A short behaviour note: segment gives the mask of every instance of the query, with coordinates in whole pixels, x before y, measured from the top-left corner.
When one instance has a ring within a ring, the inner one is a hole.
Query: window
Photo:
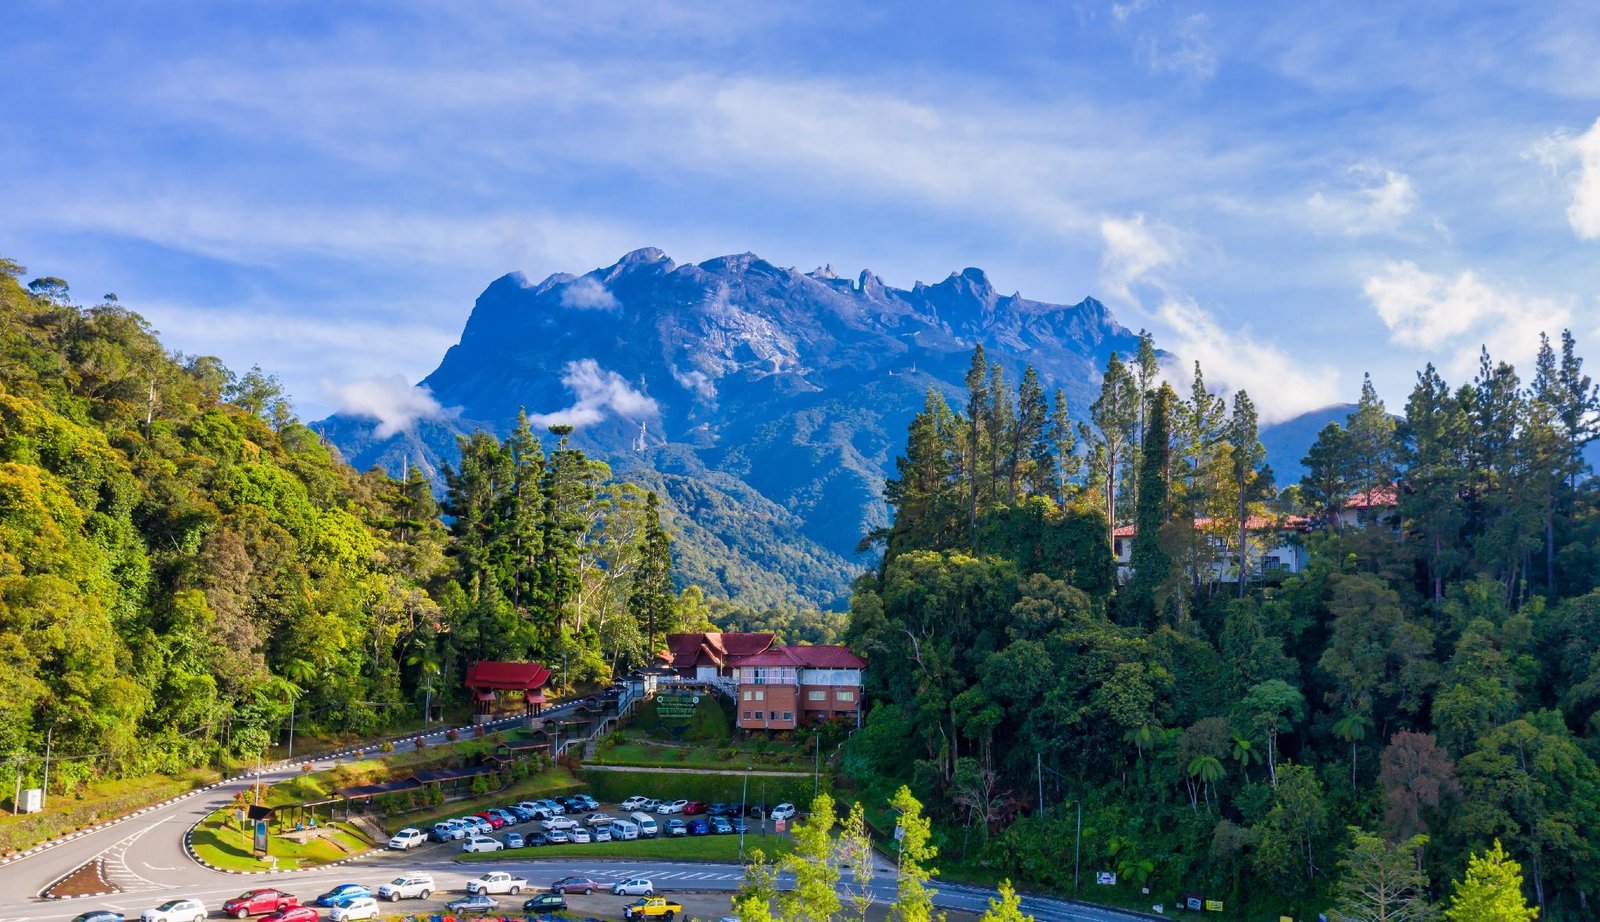
[[[837,692],[837,699],[841,701],[855,701],[855,692],[851,690],[841,690]]]
[[[754,714],[754,720],[763,720],[764,716],[762,711],[755,711]]]
[[[748,720],[752,719],[752,711],[746,710],[743,714],[745,720]]]
[[[743,700],[747,701],[752,700],[752,692],[749,690],[745,690],[743,693]]]
[[[827,700],[827,692],[824,690],[809,690],[807,696],[808,700],[813,701],[823,701]]]
[[[764,690],[759,689],[754,692],[755,700],[760,701],[764,700]]]
[[[785,711],[783,714],[783,720],[793,722],[793,714],[789,711]]]

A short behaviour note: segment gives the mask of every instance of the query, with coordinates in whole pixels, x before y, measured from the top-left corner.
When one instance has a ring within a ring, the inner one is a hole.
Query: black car
[[[766,804],[761,803],[751,803],[746,806],[745,811],[745,816],[755,818],[764,818],[768,809]]]
[[[729,820],[733,832],[742,833],[747,832],[749,828],[748,824],[744,818],[740,817],[734,817]]]
[[[548,892],[536,895],[526,900],[522,906],[523,910],[544,912],[565,911],[569,908],[564,895],[558,892]]]
[[[541,832],[535,832],[529,834],[524,837],[524,847],[541,847],[551,844],[547,835]]]
[[[106,910],[97,910],[83,913],[75,917],[71,922],[123,922],[124,918],[123,913]]]
[[[721,802],[713,802],[708,807],[706,813],[707,817],[722,817],[738,815],[740,811],[740,807],[736,804]]]
[[[536,818],[534,811],[520,806],[511,806],[504,809],[516,816],[519,822],[529,822]]]

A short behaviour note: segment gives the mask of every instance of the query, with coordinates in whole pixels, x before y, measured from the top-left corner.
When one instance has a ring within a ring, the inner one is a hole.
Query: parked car
[[[124,922],[124,917],[122,913],[109,910],[92,910],[80,914],[74,917],[72,922]]]
[[[488,823],[489,823],[493,830],[498,830],[509,824],[504,818],[494,813],[487,811],[483,811],[476,815]]]
[[[733,825],[726,817],[720,816],[715,816],[708,819],[711,832],[715,834],[730,834],[735,831]]]
[[[771,810],[770,817],[775,820],[788,820],[794,818],[797,812],[795,806],[791,803],[780,803]]]
[[[560,830],[569,830],[577,827],[578,823],[574,820],[565,816],[555,816],[543,821],[540,825],[545,831]]]
[[[203,922],[207,915],[207,911],[201,901],[193,899],[177,899],[167,901],[152,909],[144,911],[140,916],[141,922]]]
[[[565,813],[565,806],[554,799],[545,798],[537,800],[532,802],[537,809],[544,809],[555,815],[561,815]]]
[[[372,896],[370,889],[365,885],[353,883],[345,883],[336,886],[330,890],[318,896],[313,902],[315,906],[331,908],[360,897]]]
[[[663,801],[657,809],[658,814],[663,815],[682,813],[689,804],[689,800]]]
[[[315,908],[308,906],[301,906],[297,907],[286,908],[264,917],[260,922],[319,922],[319,914]]]
[[[448,909],[453,912],[487,912],[498,908],[499,902],[493,897],[487,894],[476,894],[452,900],[446,904]]]
[[[238,919],[243,919],[249,916],[274,913],[282,909],[299,906],[298,898],[283,891],[272,888],[257,888],[244,893],[223,903],[222,914]]]
[[[462,851],[468,853],[489,852],[501,850],[505,847],[501,842],[488,836],[480,835],[474,835],[466,840],[462,847]]]
[[[377,895],[392,902],[401,899],[428,899],[436,888],[431,874],[421,873],[413,873],[399,877],[379,887]]]
[[[632,878],[615,883],[611,891],[613,895],[639,896],[654,896],[654,885],[650,880],[642,878]]]
[[[565,896],[559,893],[550,892],[536,895],[524,901],[522,907],[524,911],[548,912],[567,911],[568,905]]]
[[[614,824],[606,824],[594,827],[590,832],[594,842],[608,842],[613,840],[613,832]]]
[[[582,877],[564,877],[553,882],[550,887],[550,892],[561,893],[580,893],[588,895],[594,892],[599,886],[594,880]]]
[[[467,893],[506,893],[516,895],[529,886],[527,880],[504,871],[490,871],[466,883]]]
[[[667,821],[666,830],[668,836],[683,836],[687,834],[687,825],[684,820],[675,818]]]
[[[568,831],[571,842],[575,844],[590,844],[593,840],[593,836],[589,830],[579,827]]]
[[[685,815],[700,815],[706,812],[707,806],[704,802],[694,801],[689,801],[684,807],[682,811]]]
[[[548,844],[568,844],[573,841],[567,830],[555,829],[546,833],[546,839]]]
[[[529,822],[539,818],[537,811],[518,805],[505,808],[516,817],[518,822]]]
[[[624,907],[624,920],[634,920],[650,918],[657,918],[667,922],[671,922],[674,916],[683,912],[683,906],[662,897],[643,897]]]
[[[652,812],[657,810],[661,804],[660,800],[653,798],[647,798],[644,802],[638,809],[642,811]]]
[[[464,833],[460,825],[451,821],[442,821],[434,824],[429,833],[429,838],[436,842],[444,842],[453,841],[462,837]]]
[[[486,820],[477,816],[468,816],[460,818],[467,835],[482,834],[487,834],[493,831],[493,826]]]
[[[592,827],[611,823],[614,819],[611,815],[601,812],[596,812],[588,815],[584,821],[585,825]]]
[[[580,810],[587,811],[591,811],[598,810],[600,806],[599,802],[589,795],[585,794],[577,794],[571,796],[571,800],[576,801]]]
[[[737,815],[741,812],[739,805],[723,802],[714,802],[709,804],[706,810],[706,815],[719,817]]]
[[[547,834],[540,832],[534,832],[526,835],[524,839],[524,847],[541,847],[550,844],[550,839]]]
[[[402,851],[422,845],[427,841],[426,835],[414,827],[407,827],[398,831],[387,843],[387,848]]]
[[[747,832],[749,828],[747,821],[741,817],[736,817],[729,820],[733,832],[742,833]]]
[[[376,900],[371,897],[362,897],[350,901],[344,905],[333,908],[329,915],[330,922],[352,922],[356,920],[377,919],[382,913]]]
[[[694,836],[707,836],[711,834],[711,823],[705,820],[695,819],[689,821],[689,835]]]
[[[521,821],[516,814],[509,810],[504,808],[493,808],[487,811],[493,817],[498,817],[503,821],[504,825],[513,825]]]
[[[622,801],[619,806],[624,812],[631,812],[639,810],[648,802],[648,798],[636,795],[627,798]]]
[[[755,818],[764,818],[768,809],[767,805],[763,803],[750,803],[745,806],[744,816]]]

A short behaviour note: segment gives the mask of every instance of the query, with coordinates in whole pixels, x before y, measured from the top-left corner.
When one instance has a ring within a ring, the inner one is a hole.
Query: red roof
[[[724,666],[730,657],[747,656],[762,652],[771,647],[775,639],[775,633],[696,632],[668,634],[666,639],[671,666],[676,669],[686,669],[701,665]]]
[[[1283,531],[1296,530],[1307,530],[1309,523],[1308,518],[1297,516],[1271,516],[1251,515],[1246,521],[1247,530],[1257,532],[1273,530]],[[1113,537],[1134,537],[1137,533],[1137,526],[1131,524],[1116,527],[1113,532]],[[1210,529],[1219,525],[1213,517],[1197,517],[1192,525],[1196,529]]]
[[[1354,509],[1390,507],[1397,506],[1397,490],[1393,484],[1354,494],[1347,499],[1344,507]]]
[[[840,645],[784,645],[750,656],[737,658],[733,664],[740,667],[753,666],[790,666],[802,668],[857,669],[866,668],[867,662]]]
[[[479,661],[470,664],[464,685],[476,689],[502,689],[532,691],[543,687],[551,675],[551,671],[539,663]]]

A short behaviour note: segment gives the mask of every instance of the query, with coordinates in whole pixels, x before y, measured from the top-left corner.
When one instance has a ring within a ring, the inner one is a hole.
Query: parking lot
[[[682,800],[666,802],[634,796],[616,804],[602,804],[582,793],[506,804],[438,822],[429,828],[407,827],[391,839],[391,848],[410,848],[425,841],[455,846],[464,852],[487,853],[508,849],[535,848],[614,841],[751,833],[783,829],[796,816],[793,805],[710,803]]]

